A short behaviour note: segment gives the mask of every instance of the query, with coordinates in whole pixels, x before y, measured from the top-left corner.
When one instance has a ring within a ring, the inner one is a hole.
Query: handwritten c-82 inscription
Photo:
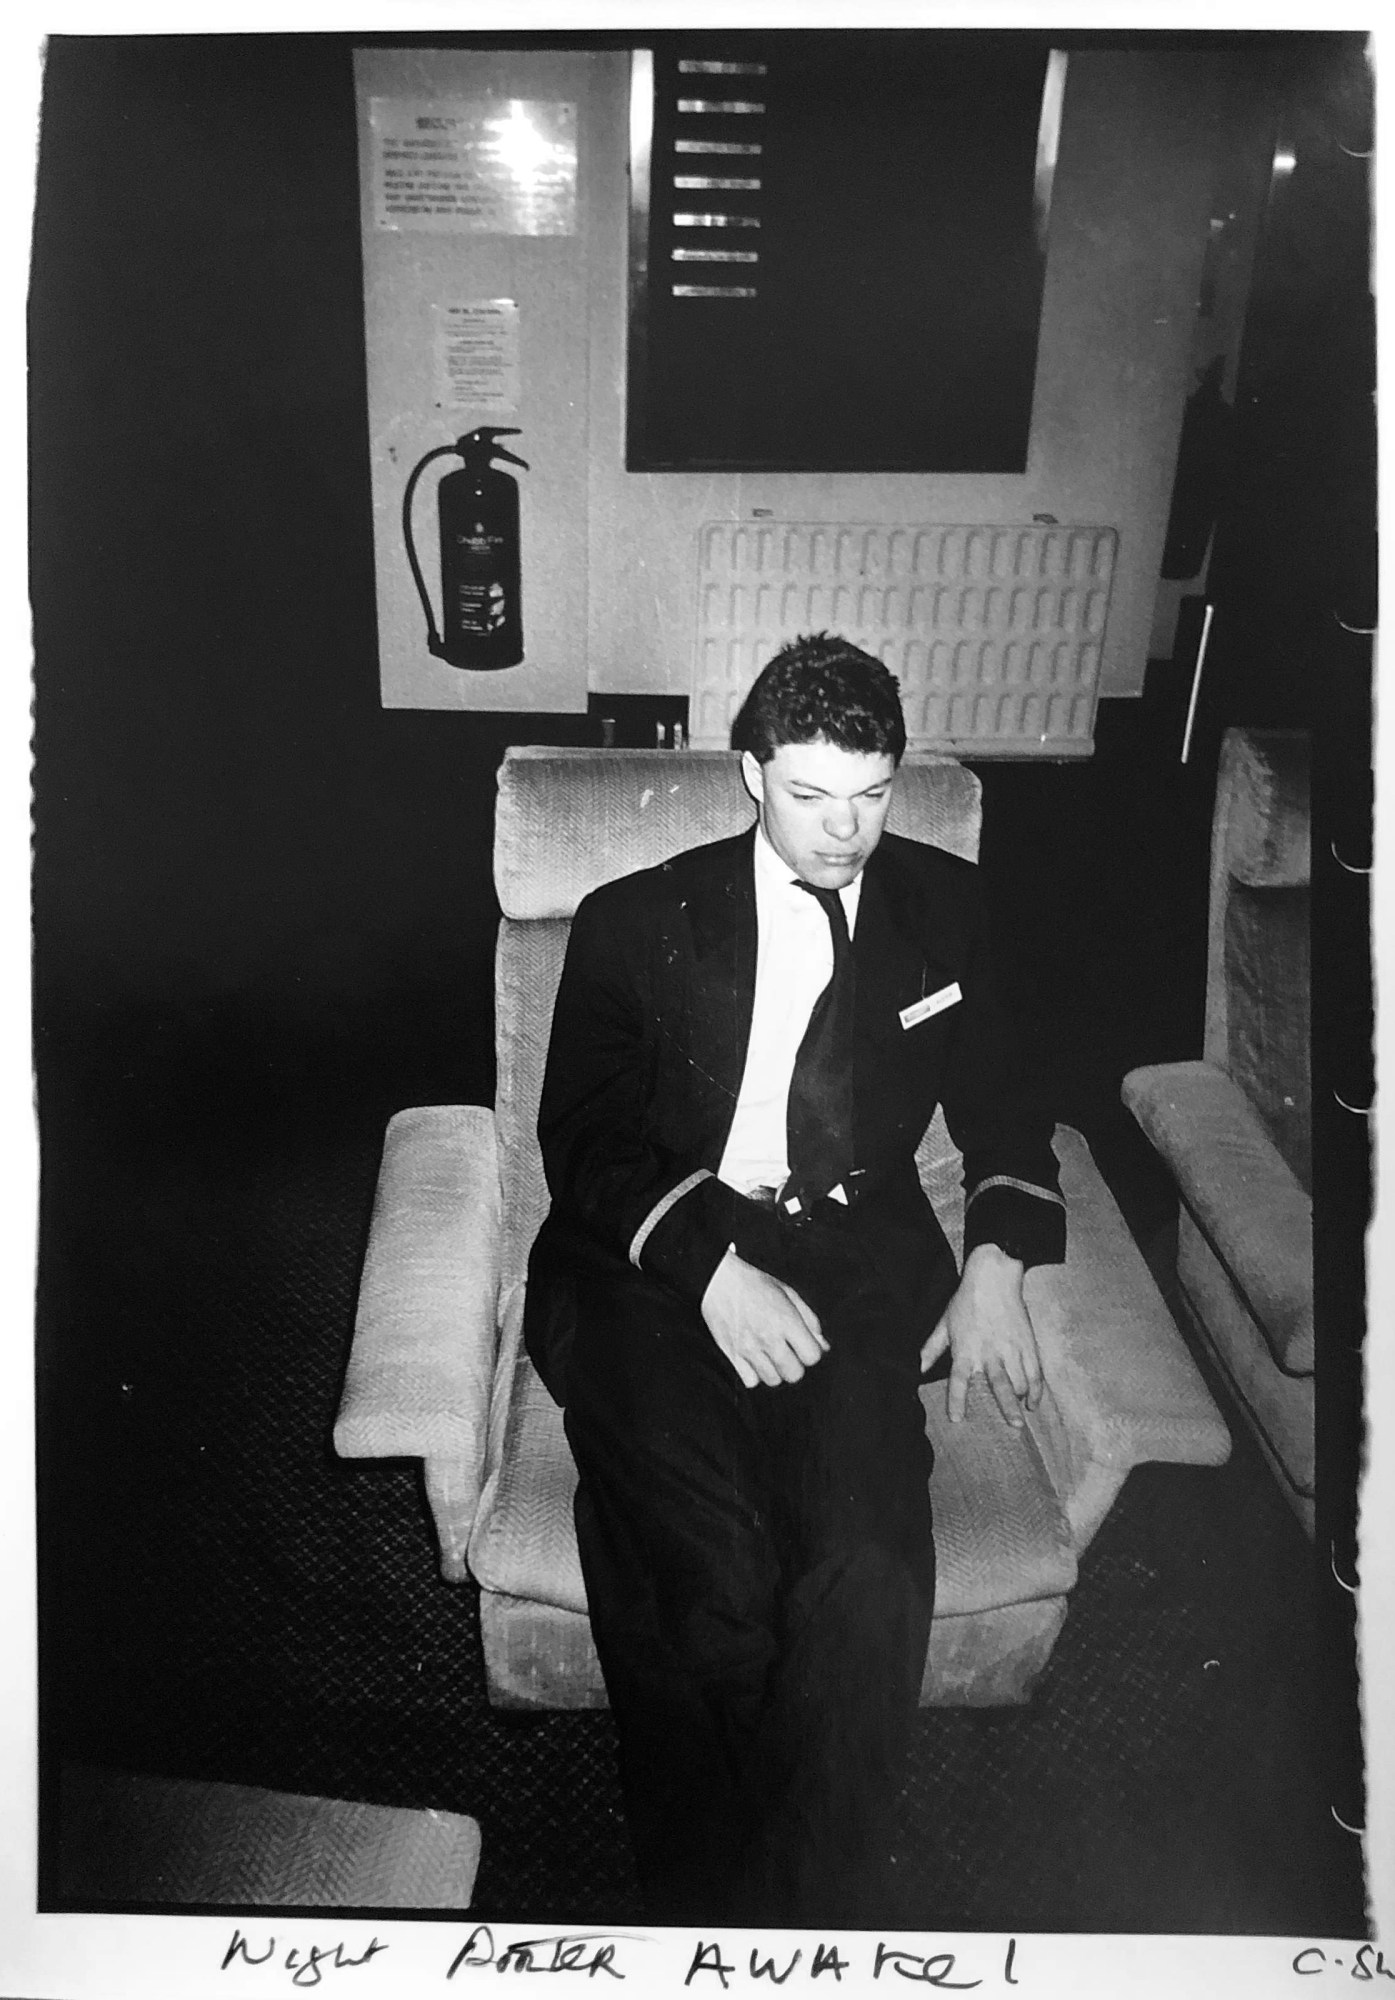
[[[1395,1969],[1386,1964],[1382,1951],[1371,1943],[1362,1943],[1354,1947],[1350,1959],[1330,1954],[1321,1946],[1308,1946],[1298,1952],[1292,1962],[1292,1972],[1301,1977],[1311,1977],[1331,1971],[1339,1973],[1359,1982],[1369,1982],[1380,1978],[1395,1981]]]

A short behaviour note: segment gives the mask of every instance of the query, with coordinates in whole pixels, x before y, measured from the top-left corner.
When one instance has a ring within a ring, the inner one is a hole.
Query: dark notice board
[[[633,105],[642,143],[633,145],[627,455],[629,469],[1017,471],[1025,468],[1041,302],[1049,179],[1037,171],[1049,47],[1035,36],[786,31],[655,38],[651,103]],[[642,139],[646,110],[652,122],[647,160]],[[682,179],[739,184],[682,188]],[[635,71],[641,92],[648,65],[642,56]]]

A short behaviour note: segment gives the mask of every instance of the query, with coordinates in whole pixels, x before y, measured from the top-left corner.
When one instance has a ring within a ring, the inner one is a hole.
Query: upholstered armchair
[[[751,823],[736,756],[713,753],[510,750],[500,770],[494,863],[501,912],[496,964],[496,1105],[405,1109],[389,1125],[335,1440],[340,1454],[421,1457],[445,1577],[477,1581],[490,1697],[501,1705],[602,1706],[606,1696],[590,1634],[571,1515],[575,1475],[558,1410],[534,1372],[519,1337],[528,1250],[548,1204],[535,1127],[551,1014],[572,912],[593,885]],[[1056,1142],[1070,1215],[1067,1263],[1029,1272],[1026,1288],[1050,1386],[1023,1430],[1007,1428],[988,1396],[972,1392],[967,1421],[948,1425],[943,1381],[921,1391],[937,1458],[932,1482],[940,1584],[922,1696],[924,1702],[989,1704],[1025,1701],[1060,1632],[1079,1560],[1132,1465],[1154,1458],[1215,1465],[1229,1454],[1229,1435],[1079,1134],[1059,1127]],[[974,859],[979,835],[979,781],[956,761],[907,762],[889,825]],[[961,1165],[938,1115],[920,1151],[921,1178],[956,1249],[962,1242]]]
[[[1182,1299],[1218,1361],[1288,1500],[1312,1534],[1314,1525],[1314,1370],[1309,1035],[1309,742],[1303,733],[1233,729],[1223,740],[1213,821],[1203,1060],[1139,1068],[1124,1079],[1123,1098],[1177,1180],[1180,1196],[1177,1267]]]

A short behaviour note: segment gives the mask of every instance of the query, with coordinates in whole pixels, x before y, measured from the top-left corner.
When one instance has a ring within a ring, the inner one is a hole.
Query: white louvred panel
[[[801,633],[835,631],[884,661],[900,681],[910,750],[938,749],[980,756],[1076,757],[1091,754],[1099,674],[1118,539],[1113,527],[1049,525],[816,524],[758,520],[706,524],[700,529],[697,622],[691,708],[691,739],[695,747],[724,747],[736,710],[759,669],[780,646]]]

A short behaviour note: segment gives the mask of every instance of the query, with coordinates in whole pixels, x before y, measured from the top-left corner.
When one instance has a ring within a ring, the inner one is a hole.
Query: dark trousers
[[[592,1625],[620,1740],[621,1778],[649,1915],[666,1922],[886,1923],[891,1818],[925,1662],[935,1582],[928,1481],[932,1461],[918,1394],[918,1347],[931,1328],[890,1290],[858,1216],[833,1206],[827,1216],[781,1234],[785,1276],[818,1312],[831,1350],[796,1383],[746,1390],[695,1310],[639,1276],[585,1287],[568,1380],[566,1427],[580,1476],[575,1515]]]

